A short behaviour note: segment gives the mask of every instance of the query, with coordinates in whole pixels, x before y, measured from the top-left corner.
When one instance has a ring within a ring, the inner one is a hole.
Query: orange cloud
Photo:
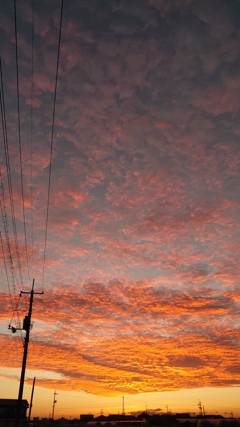
[[[238,301],[230,294],[223,295],[219,299],[219,293],[210,289],[187,292],[180,290],[173,293],[166,288],[157,290],[153,281],[148,284],[144,282],[124,285],[117,283],[107,287],[96,283],[70,289],[60,293],[58,289],[53,293],[47,292],[44,296],[36,297],[33,317],[35,321],[31,336],[28,365],[32,369],[41,369],[46,371],[46,379],[40,379],[41,386],[72,390],[86,389],[91,393],[102,395],[115,395],[119,393],[135,393],[196,387],[196,381],[201,381],[201,386],[229,386],[238,380],[236,374],[233,382],[232,374],[237,358],[238,350],[239,328],[233,329],[228,326],[238,310]],[[0,360],[1,366],[18,368],[22,351],[21,344],[15,335],[10,338],[2,335],[4,345]],[[17,360],[10,362],[6,355],[13,351],[14,346],[19,356]],[[47,374],[51,371],[60,374],[62,379],[50,380]]]

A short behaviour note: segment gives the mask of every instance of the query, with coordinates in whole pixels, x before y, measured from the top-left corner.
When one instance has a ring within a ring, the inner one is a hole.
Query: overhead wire
[[[1,230],[0,232],[0,236],[2,252],[3,256],[5,271],[6,276],[7,280],[8,289],[10,298],[10,302],[12,307],[12,311],[14,312],[14,306],[13,301],[12,294],[10,286],[9,276],[8,274],[6,258],[5,253],[3,242]]]
[[[33,76],[34,62],[34,35],[35,29],[34,14],[35,4],[34,0],[32,0],[32,40],[31,61],[31,99],[30,120],[30,169],[30,186],[31,208],[31,249],[32,247],[31,256],[31,262],[33,268],[34,250],[34,243],[33,222],[33,86],[34,80]]]
[[[17,17],[16,4],[16,0],[14,0],[14,12],[15,34],[15,47],[16,69],[16,75],[17,97],[17,106],[18,128],[18,132],[19,154],[20,169],[21,187],[22,206],[23,220],[24,233],[25,245],[25,251],[27,267],[28,277],[30,283],[29,261],[28,256],[27,235],[26,230],[25,206],[24,196],[23,179],[22,154],[21,131],[20,108],[19,84],[19,72],[18,51],[18,47],[17,24]]]
[[[1,197],[0,201],[1,213],[3,221],[3,225],[5,233],[6,243],[8,251],[8,257],[10,265],[12,280],[14,291],[16,291],[15,282],[16,275],[15,272],[12,255],[9,234],[9,227],[6,210],[5,199],[5,195],[3,183],[2,179],[2,175],[1,168],[0,169],[0,184],[1,192],[0,197]]]
[[[1,166],[0,169],[0,189],[1,187],[0,202],[1,211],[3,222],[3,226],[4,228],[6,241],[8,257],[8,261],[10,265],[11,276],[13,289],[16,297],[16,285],[15,287],[16,276],[12,258],[10,240],[9,236],[9,232],[7,216],[5,202],[5,198],[4,187],[2,179],[2,175]],[[15,311],[17,314],[18,319],[19,321],[18,310],[18,303],[16,303],[14,308],[12,295],[7,267],[6,258],[3,241],[1,232],[0,231],[0,235],[2,250],[3,258],[4,262],[7,281],[10,300],[12,306],[13,314],[12,318],[15,318]]]
[[[6,121],[5,102],[4,92],[3,77],[2,66],[1,55],[0,57],[0,97],[1,113],[2,125],[3,137],[5,156],[8,184],[8,189],[10,201],[10,205],[12,222],[13,228],[15,247],[16,254],[19,274],[20,278],[20,283],[23,284],[22,272],[21,261],[20,257],[17,230],[16,224],[15,211],[13,197],[12,184],[11,171],[9,153],[8,140],[7,125]]]
[[[6,242],[7,256],[4,247],[2,233],[0,232],[1,245],[7,282],[8,290],[13,313],[11,322],[15,320],[17,326],[20,323],[18,309],[19,298],[16,302],[14,307],[13,297],[11,289],[7,265],[9,263],[13,291],[15,298],[17,297],[16,292],[16,282],[19,287],[19,285],[15,271],[13,260],[11,244],[9,234],[9,226],[5,202],[6,199],[2,172],[2,161],[0,164],[0,186],[1,190],[0,199],[1,212]],[[21,263],[20,259],[16,223],[15,213],[13,199],[12,186],[10,162],[9,158],[8,141],[5,106],[4,92],[3,77],[1,55],[0,58],[0,104],[3,139],[5,155],[8,184],[8,189],[10,201],[11,212],[14,236],[15,244],[15,249],[17,257],[20,280],[22,281]],[[6,258],[9,262],[7,263]]]
[[[2,163],[0,163],[0,187],[1,191],[0,196],[0,201],[1,213],[3,222],[3,226],[5,234],[6,243],[7,251],[7,255],[4,247],[2,233],[0,233],[1,243],[7,283],[13,313],[17,312],[17,302],[14,308],[13,298],[11,290],[7,264],[9,265],[11,277],[13,292],[16,297],[16,283],[18,283],[14,267],[10,240],[9,233],[9,226],[5,202],[6,199],[2,173]],[[2,124],[3,138],[5,149],[6,150],[7,135],[6,126],[6,121],[5,108],[3,86],[2,72],[1,61],[0,57],[0,96],[1,114]],[[7,170],[9,173],[9,164],[7,164]],[[8,174],[9,179],[11,183],[11,178]],[[15,217],[13,212],[13,222]],[[16,244],[18,244],[16,235]],[[9,188],[9,195],[11,190]],[[14,313],[13,315],[14,319],[15,317]],[[6,258],[9,262],[7,263]],[[10,207],[13,208],[13,206]]]
[[[3,129],[5,154],[9,193],[15,244],[16,252],[18,263],[18,267],[21,285],[23,283],[21,262],[19,250],[15,213],[13,198],[12,182],[8,143],[7,129],[4,96],[2,65],[0,56],[0,89],[1,107],[2,125]],[[58,79],[62,29],[63,11],[63,0],[62,0],[61,5],[59,31],[56,69],[54,95],[52,117],[52,127],[50,145],[50,154],[47,197],[47,208],[44,241],[43,266],[42,275],[42,287],[44,286],[46,255],[48,228],[49,215],[51,180],[52,169],[53,147],[55,125],[56,105]],[[22,203],[23,221],[26,259],[27,265],[28,277],[30,282],[29,261],[27,239],[26,221],[24,196],[23,175],[22,149],[21,134],[20,102],[19,87],[19,72],[18,49],[17,18],[17,13],[16,0],[14,1],[15,44],[16,74],[17,106],[17,116],[19,153]],[[33,208],[33,172],[32,168],[33,150],[33,79],[34,47],[34,0],[32,0],[32,52],[31,75],[31,110],[30,114],[31,124],[30,134],[31,164],[31,208],[32,250],[32,261],[33,259]],[[8,256],[11,266],[11,274],[16,278],[11,251],[10,241],[9,237],[7,216],[5,210],[5,204],[1,202],[1,208],[5,230],[8,252]],[[3,252],[4,250],[2,236],[1,237]],[[7,274],[7,279],[9,284],[9,278]],[[10,283],[9,288],[10,291]]]
[[[51,180],[52,168],[53,146],[54,135],[55,123],[56,99],[57,93],[57,85],[58,81],[59,63],[60,54],[61,40],[62,26],[63,8],[63,0],[61,2],[60,22],[59,27],[58,47],[57,58],[56,72],[55,79],[54,102],[53,100],[52,126],[51,136],[50,151],[49,171],[48,180],[48,187],[47,202],[46,223],[45,228],[44,247],[43,258],[42,281],[42,288],[44,287],[45,275],[46,252],[47,242],[48,229],[49,213],[50,198]]]

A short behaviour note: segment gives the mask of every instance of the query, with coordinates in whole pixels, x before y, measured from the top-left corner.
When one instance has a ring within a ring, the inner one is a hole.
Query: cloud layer
[[[44,296],[36,297],[29,363],[32,369],[60,372],[62,380],[48,378],[39,380],[44,387],[72,390],[86,390],[97,395],[109,395],[190,388],[201,386],[214,387],[232,386],[240,382],[238,365],[239,343],[239,258],[240,254],[239,235],[240,201],[239,110],[240,100],[239,77],[240,29],[238,17],[240,13],[238,1],[171,1],[151,0],[98,2],[98,1],[65,2],[64,10],[55,124],[44,290]],[[24,193],[31,274],[36,280],[36,286],[41,288],[53,103],[60,6],[58,1],[36,3],[35,22],[33,90],[31,97],[31,8],[27,0],[18,3],[19,76]],[[27,279],[23,231],[19,157],[17,137],[16,76],[13,9],[6,4],[1,13],[2,58],[9,146],[14,199],[24,283]],[[1,320],[8,323],[17,301],[17,287],[28,287],[19,282],[7,285],[5,271],[1,268]],[[19,339],[2,332],[3,350],[0,357],[2,367],[20,367],[20,360],[10,361],[7,356],[16,346]],[[4,152],[2,145],[3,178],[6,189],[6,208],[9,209]],[[20,301],[19,317],[26,315],[27,302]],[[9,228],[16,272],[17,268],[9,218]],[[33,139],[31,148],[31,103],[33,107],[32,121]]]

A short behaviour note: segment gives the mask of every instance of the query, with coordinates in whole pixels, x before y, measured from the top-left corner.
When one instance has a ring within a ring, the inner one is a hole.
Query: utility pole
[[[126,415],[125,414],[124,400],[124,394],[122,397],[122,416]]]
[[[199,400],[198,406],[199,408],[200,413],[199,414],[202,418],[203,414],[203,410],[201,401]]]
[[[30,294],[30,298],[28,315],[24,317],[23,323],[23,327],[21,328],[17,328],[11,327],[9,324],[9,330],[10,328],[14,334],[17,330],[25,330],[26,332],[25,340],[24,345],[24,351],[23,355],[21,375],[20,379],[19,390],[17,405],[15,423],[15,427],[19,427],[21,415],[21,408],[23,392],[25,375],[26,366],[29,340],[31,325],[31,317],[32,313],[33,299],[35,294],[43,294],[43,292],[34,292],[34,284],[35,280],[33,278],[32,288],[30,292],[27,292],[21,291],[20,296],[23,294]]]
[[[58,392],[57,394],[55,390],[54,395],[53,403],[52,412],[52,420],[54,420],[54,416],[55,406],[56,402],[57,404],[56,395],[58,395]]]
[[[31,414],[32,406],[33,398],[35,383],[35,376],[34,378],[32,388],[31,397],[29,411],[28,419],[29,423],[31,419]]]

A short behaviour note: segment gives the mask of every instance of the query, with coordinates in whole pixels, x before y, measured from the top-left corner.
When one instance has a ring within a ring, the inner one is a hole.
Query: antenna
[[[30,298],[28,315],[24,318],[23,322],[23,326],[22,328],[18,327],[16,328],[9,325],[7,329],[11,329],[13,333],[16,333],[18,329],[19,330],[24,330],[26,331],[26,335],[24,343],[24,351],[23,355],[21,375],[20,379],[19,390],[17,405],[15,423],[15,427],[19,427],[20,420],[21,414],[21,409],[22,399],[24,384],[26,365],[27,359],[28,347],[30,335],[30,330],[32,326],[31,321],[32,309],[33,303],[33,299],[35,294],[43,294],[43,292],[34,292],[34,285],[35,279],[33,279],[32,288],[30,292],[25,292],[21,291],[20,296],[23,294],[30,294]]]

